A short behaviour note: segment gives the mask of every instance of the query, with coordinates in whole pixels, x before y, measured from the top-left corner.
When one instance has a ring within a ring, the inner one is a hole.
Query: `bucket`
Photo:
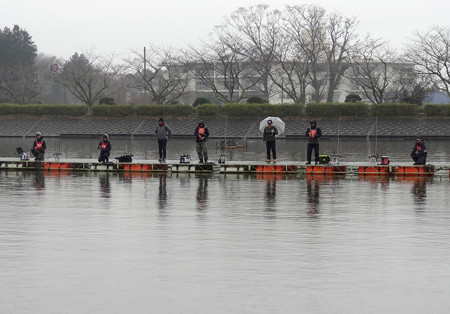
[[[381,156],[381,160],[380,164],[383,165],[389,165],[390,161],[389,160],[389,156]]]

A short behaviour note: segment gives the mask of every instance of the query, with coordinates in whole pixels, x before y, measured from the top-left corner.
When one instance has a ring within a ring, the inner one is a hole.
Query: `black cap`
[[[268,125],[269,124],[272,124],[273,123],[272,120],[267,120]]]
[[[103,137],[104,138],[108,139],[109,138],[108,134],[104,134]]]
[[[164,119],[163,118],[159,118],[159,122],[164,122]]]
[[[315,119],[311,119],[313,120],[310,120],[310,124],[317,124]]]

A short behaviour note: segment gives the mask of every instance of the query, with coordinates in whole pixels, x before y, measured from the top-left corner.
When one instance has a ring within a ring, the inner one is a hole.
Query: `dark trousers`
[[[164,160],[166,159],[166,151],[167,139],[158,139],[158,145],[159,155],[159,159]]]
[[[110,153],[106,151],[102,151],[101,150],[100,155],[98,159],[99,162],[108,162],[109,160]]]
[[[315,155],[315,162],[319,162],[319,144],[317,143],[308,143],[307,150],[307,162],[311,164],[312,150],[314,150]]]
[[[44,160],[44,151],[38,149],[37,151],[35,148],[32,148],[31,150],[32,154],[36,157],[36,160]]]
[[[412,154],[411,156],[414,161],[415,164],[420,165],[425,165],[426,163],[426,161],[427,153],[419,153],[415,154]]]
[[[276,148],[275,141],[266,141],[266,147],[267,155],[267,159],[271,159],[270,156],[272,151],[273,160],[274,159],[276,159]]]

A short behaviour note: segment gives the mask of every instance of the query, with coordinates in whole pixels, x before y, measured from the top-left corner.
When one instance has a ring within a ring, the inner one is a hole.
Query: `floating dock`
[[[289,163],[272,164],[251,162],[229,162],[220,164],[212,163],[197,164],[195,163],[165,163],[149,162],[143,161],[127,163],[113,162],[101,163],[83,160],[45,161],[17,160],[12,159],[0,160],[0,170],[30,170],[70,172],[71,171],[99,171],[122,172],[145,172],[204,173],[251,173],[262,174],[266,173],[279,174],[299,174],[332,176],[337,175],[380,176],[432,176],[438,173],[443,174],[450,175],[450,171],[449,167],[436,167],[433,165],[379,165],[375,164],[359,165],[352,164],[348,165],[332,164],[306,165],[297,164],[293,162]]]

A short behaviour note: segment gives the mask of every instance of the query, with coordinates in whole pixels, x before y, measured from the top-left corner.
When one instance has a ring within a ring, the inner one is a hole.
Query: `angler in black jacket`
[[[36,139],[33,144],[33,146],[31,150],[32,154],[36,157],[35,160],[40,161],[44,160],[44,156],[46,147],[46,144],[40,132],[36,132]]]
[[[414,165],[424,165],[426,164],[427,152],[426,146],[423,139],[421,138],[417,138],[416,142],[411,152],[411,157],[414,161]]]
[[[98,159],[99,162],[108,162],[109,160],[110,153],[111,149],[111,142],[107,139],[109,139],[109,137],[106,133],[105,135],[104,133],[102,141],[98,144],[98,149],[100,149],[100,155]]]
[[[315,164],[319,163],[319,139],[321,136],[321,130],[317,125],[317,124],[316,120],[311,120],[310,123],[310,128],[307,129],[305,133],[306,137],[308,137],[307,156],[307,163],[305,164],[311,164],[311,159],[312,151],[314,148],[315,158]]]
[[[199,163],[206,163],[208,160],[208,153],[207,142],[206,142],[209,135],[209,131],[205,124],[203,120],[200,120],[199,124],[198,125],[195,129],[194,134],[196,138],[196,149],[199,159]]]

